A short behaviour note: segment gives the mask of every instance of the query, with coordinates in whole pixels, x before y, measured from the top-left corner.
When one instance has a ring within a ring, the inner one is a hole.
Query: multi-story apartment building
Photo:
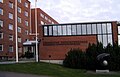
[[[18,50],[19,56],[23,51],[23,42],[25,42],[28,38],[29,40],[29,34],[30,26],[29,28],[30,22],[30,2],[27,0],[0,0],[0,58],[7,57],[15,57],[16,47],[16,30],[18,35],[17,38],[18,36]],[[15,18],[17,18],[17,22],[16,23]],[[16,27],[15,23],[16,25],[17,23],[17,29]],[[14,9],[17,8],[17,10]],[[16,5],[17,2],[17,7]]]

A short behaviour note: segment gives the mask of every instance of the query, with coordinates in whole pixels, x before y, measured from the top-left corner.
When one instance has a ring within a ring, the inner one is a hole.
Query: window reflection
[[[57,36],[57,26],[53,26],[53,36]]]
[[[106,24],[102,24],[102,32],[103,34],[107,33],[107,28]]]
[[[47,26],[45,26],[44,29],[44,34],[45,36],[48,35],[47,30]]]
[[[60,26],[58,26],[58,35],[62,35],[62,27]]]
[[[98,35],[98,42],[101,42],[102,44],[102,35]]]
[[[72,25],[72,35],[76,35],[76,25]]]
[[[113,44],[112,37],[112,33],[111,35],[108,35],[108,44],[109,42],[112,46]]]
[[[87,34],[91,34],[91,24],[87,24]]]
[[[49,26],[49,35],[52,35],[52,26]]]
[[[97,28],[98,34],[102,34],[101,28],[101,24],[97,24]]]
[[[82,34],[85,35],[86,33],[86,25],[84,23],[82,26]]]
[[[107,33],[112,33],[112,27],[111,23],[107,23]]]
[[[107,44],[107,35],[103,35],[103,46],[107,46],[108,42]]]
[[[63,31],[63,35],[64,35],[68,34],[66,32],[66,25],[63,25],[62,27]]]
[[[81,25],[77,25],[77,35],[81,35]]]
[[[71,29],[72,31],[71,25],[67,25],[67,35],[71,35],[71,31],[72,33]]]
[[[96,25],[97,24],[92,24],[92,34],[97,34]]]

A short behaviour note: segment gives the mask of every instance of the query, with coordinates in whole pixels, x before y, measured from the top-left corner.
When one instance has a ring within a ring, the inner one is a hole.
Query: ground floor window
[[[4,45],[0,44],[0,51],[3,51],[3,46]]]

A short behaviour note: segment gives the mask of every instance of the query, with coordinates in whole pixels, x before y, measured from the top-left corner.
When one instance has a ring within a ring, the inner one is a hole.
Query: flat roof
[[[48,24],[50,25],[46,24],[48,25],[44,25],[42,26],[46,26],[59,25],[70,25],[83,24],[90,24],[103,23],[107,23],[118,22],[116,21],[100,21],[96,22],[86,22],[74,23],[68,23],[56,24]]]

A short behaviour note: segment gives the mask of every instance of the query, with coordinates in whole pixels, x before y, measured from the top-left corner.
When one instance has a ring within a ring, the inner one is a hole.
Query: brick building
[[[88,47],[89,43],[93,43],[97,44],[97,42],[99,42],[103,43],[104,48],[109,42],[112,45],[116,42],[118,41],[120,45],[120,27],[118,22],[116,21],[107,21],[105,22],[93,22],[77,23],[60,24],[48,25],[43,25],[43,35],[42,40],[40,44],[40,50],[39,55],[41,60],[44,61],[48,61],[50,59],[54,62],[59,62],[65,58],[65,54],[72,48],[79,48],[83,50],[83,51]]]
[[[19,56],[23,51],[23,42],[25,42],[28,38],[29,40],[29,34],[30,26],[29,28],[30,22],[30,2],[27,0],[0,0],[0,58],[4,58],[5,56],[13,58],[11,57],[15,57],[16,45],[16,40],[15,42],[16,38],[15,39],[16,35],[16,27],[15,23],[16,25],[15,21],[16,19],[15,19],[17,15],[17,30],[18,36],[17,35],[18,39],[18,50]],[[14,1],[17,1],[17,7],[15,6],[16,4],[15,4],[16,2]],[[17,9],[17,10],[14,9],[18,8]],[[17,11],[17,14],[16,13]]]

